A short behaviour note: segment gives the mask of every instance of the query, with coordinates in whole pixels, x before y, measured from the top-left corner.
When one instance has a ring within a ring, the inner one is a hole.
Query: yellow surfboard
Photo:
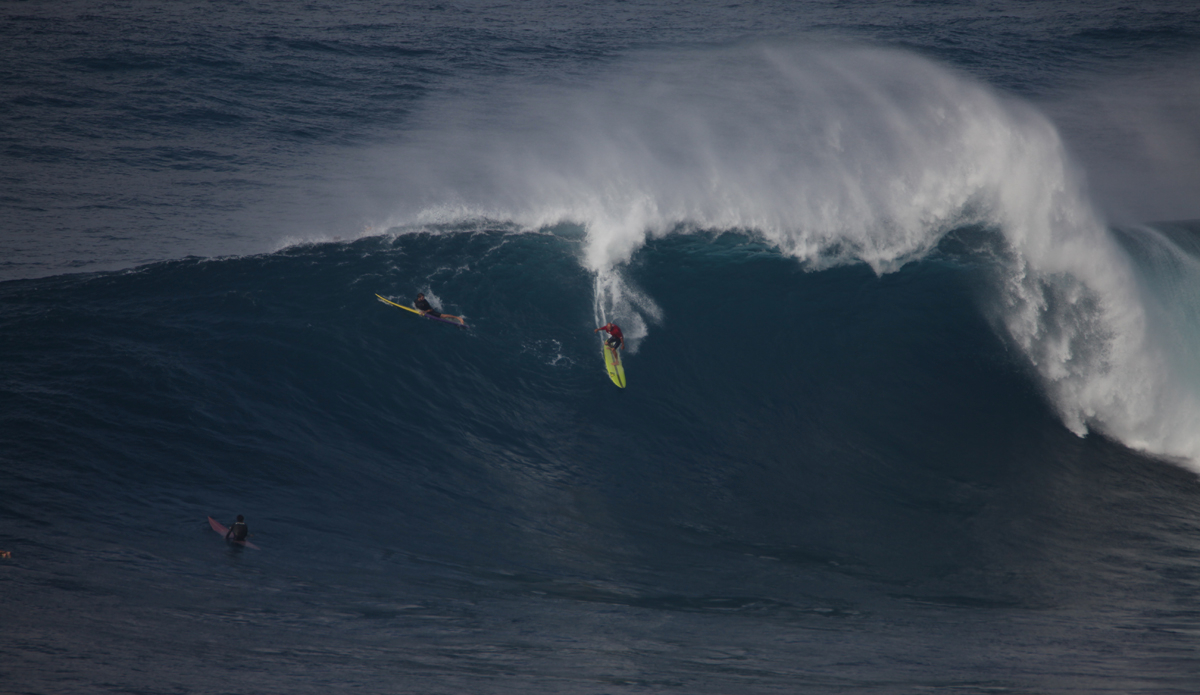
[[[615,385],[621,388],[626,388],[626,380],[623,365],[616,350],[604,343],[602,349],[608,374]]]

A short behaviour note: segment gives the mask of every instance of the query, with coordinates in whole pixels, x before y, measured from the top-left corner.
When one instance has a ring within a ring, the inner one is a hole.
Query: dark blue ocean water
[[[0,691],[16,693],[1195,693],[1200,679],[1200,198],[1200,10],[1192,3],[387,3],[10,3],[0,13],[0,551]],[[612,319],[626,328],[626,390],[607,380],[594,327]],[[377,302],[376,292],[406,304],[419,292],[472,325],[461,331]],[[208,528],[207,515],[227,523],[244,513],[260,551],[228,545]]]

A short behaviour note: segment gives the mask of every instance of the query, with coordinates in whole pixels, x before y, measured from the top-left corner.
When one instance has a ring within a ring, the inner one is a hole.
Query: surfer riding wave
[[[620,328],[614,323],[610,322],[594,330],[594,333],[603,330],[611,336],[605,342],[613,351],[614,360],[619,360],[617,350],[624,348],[623,334]]]

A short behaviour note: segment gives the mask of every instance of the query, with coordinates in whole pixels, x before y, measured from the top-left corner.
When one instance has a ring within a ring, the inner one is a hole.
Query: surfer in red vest
[[[614,356],[616,350],[624,348],[623,334],[620,328],[614,323],[611,322],[594,330],[594,333],[603,330],[607,332],[610,337],[606,340],[606,344],[614,350]]]

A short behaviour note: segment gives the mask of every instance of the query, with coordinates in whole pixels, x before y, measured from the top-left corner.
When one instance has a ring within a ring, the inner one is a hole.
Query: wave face
[[[130,498],[179,495],[198,514],[197,489],[208,504],[297,506],[296,517],[326,517],[325,509],[357,509],[331,522],[337,535],[388,544],[400,528],[416,545],[411,552],[474,566],[499,545],[520,556],[517,565],[557,575],[653,553],[661,538],[748,539],[768,547],[796,547],[820,557],[866,558],[887,565],[903,555],[922,574],[937,561],[915,562],[912,555],[956,553],[958,543],[929,548],[912,534],[937,519],[967,513],[989,494],[972,488],[1006,471],[1022,441],[1053,442],[1035,460],[1070,458],[1079,446],[1044,406],[975,304],[984,286],[973,268],[942,255],[880,278],[863,265],[810,273],[745,235],[683,235],[650,241],[624,271],[624,282],[656,298],[661,326],[627,357],[628,390],[607,382],[591,312],[595,278],[577,263],[589,240],[580,229],[567,227],[540,236],[494,231],[403,236],[299,247],[268,256],[158,264],[128,273],[11,284],[5,288],[6,311],[7,416],[13,460],[46,460],[45,469],[91,481],[67,482],[61,500],[27,500],[56,514],[101,505],[113,488]],[[471,331],[455,330],[375,301],[374,292],[406,302],[418,291],[470,322]]]
[[[623,285],[655,298],[656,324],[626,361],[629,388],[615,389],[604,372],[592,311],[596,276],[581,265],[591,239],[582,227],[563,225],[536,235],[504,229],[449,230],[300,246],[265,256],[169,262],[118,273],[3,284],[5,520],[17,555],[40,566],[70,556],[69,581],[40,570],[16,579],[25,606],[18,630],[49,631],[65,649],[95,633],[71,628],[74,612],[52,610],[60,593],[97,603],[104,621],[138,621],[138,635],[158,635],[160,654],[184,654],[214,643],[283,643],[336,672],[350,650],[359,665],[340,680],[374,688],[401,674],[417,690],[453,680],[501,693],[520,686],[489,668],[440,666],[425,676],[378,656],[383,644],[435,664],[452,652],[475,663],[500,650],[542,677],[578,684],[605,678],[604,643],[582,647],[587,666],[550,657],[557,639],[583,639],[565,620],[600,628],[617,612],[625,629],[642,630],[666,613],[689,650],[721,649],[733,619],[762,668],[750,690],[797,682],[791,667],[796,639],[829,656],[828,630],[862,649],[895,653],[895,630],[922,614],[920,644],[976,671],[1000,617],[1020,613],[1036,625],[1002,637],[1013,645],[1033,645],[1063,629],[1058,612],[1112,608],[1111,583],[1146,537],[1175,548],[1174,534],[1143,515],[1143,486],[1185,508],[1193,477],[1135,456],[1114,442],[1069,434],[980,306],[995,288],[972,249],[995,235],[979,227],[958,227],[926,258],[881,277],[861,263],[811,273],[752,234],[689,234],[649,239],[621,272]],[[261,554],[212,558],[217,540],[199,519],[247,512]],[[473,326],[466,332],[377,302],[375,292],[406,302],[419,291]],[[264,690],[324,688],[288,671],[287,657],[262,656],[254,662],[290,673]],[[167,669],[200,690],[218,686],[225,669]],[[667,681],[692,671],[674,660],[648,657],[641,668]],[[897,674],[877,663],[838,683],[859,687]],[[127,683],[119,660],[89,661],[91,672]],[[727,691],[742,677],[722,667],[708,688]],[[1012,683],[1044,683],[1058,666],[1047,665]],[[1154,590],[1168,601],[1189,589],[1181,579]],[[222,626],[250,600],[235,637]],[[58,678],[31,662],[25,677]],[[512,655],[509,640],[540,645]],[[1161,560],[1187,575],[1190,560]],[[505,626],[536,624],[523,638]],[[963,623],[959,609],[984,617]]]

